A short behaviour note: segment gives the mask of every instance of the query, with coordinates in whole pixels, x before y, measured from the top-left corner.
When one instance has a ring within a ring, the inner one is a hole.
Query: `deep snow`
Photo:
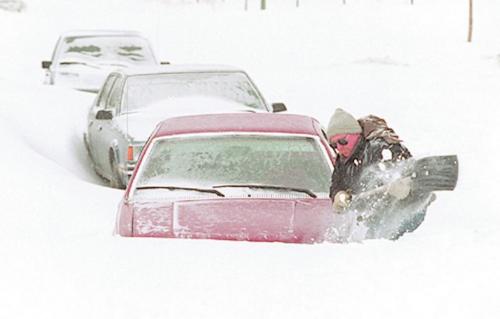
[[[340,1],[303,0],[298,11],[293,0],[269,1],[270,10],[259,13],[257,1],[250,0],[250,12],[242,11],[243,1],[212,1],[208,4],[183,4],[179,1],[137,0],[81,1],[31,0],[23,13],[0,11],[1,48],[0,61],[0,130],[2,142],[0,193],[2,231],[0,235],[0,318],[113,318],[218,317],[397,318],[495,318],[500,312],[496,294],[500,286],[499,269],[500,219],[496,192],[500,174],[497,128],[500,74],[500,21],[495,15],[500,6],[495,0],[476,1],[474,43],[465,43],[467,1],[417,0],[414,6],[399,0],[350,1],[343,7]],[[438,195],[420,229],[395,242],[380,240],[344,245],[299,245],[177,240],[127,239],[112,236],[114,217],[121,192],[102,185],[89,166],[80,136],[93,95],[42,85],[41,59],[49,59],[58,34],[66,30],[88,28],[136,29],[145,33],[155,44],[160,59],[178,63],[229,63],[247,69],[269,102],[284,101],[292,112],[313,115],[326,124],[333,109],[338,105],[360,116],[370,113],[385,116],[416,156],[457,153],[461,163],[461,177],[456,192]]]

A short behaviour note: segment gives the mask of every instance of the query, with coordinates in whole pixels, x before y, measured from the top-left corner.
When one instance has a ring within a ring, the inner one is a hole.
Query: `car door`
[[[113,86],[117,78],[117,74],[110,74],[106,80],[94,104],[89,113],[88,128],[88,139],[89,149],[97,171],[106,177],[108,177],[107,173],[104,170],[105,166],[103,166],[103,152],[106,153],[108,149],[103,149],[104,144],[102,131],[105,124],[112,120],[98,119],[96,118],[99,111],[106,109],[106,104]]]
[[[119,151],[124,139],[123,133],[119,129],[114,120],[115,117],[119,115],[119,110],[123,88],[124,77],[117,75],[105,102],[104,109],[114,115],[112,120],[102,121],[99,132],[99,140],[101,152],[100,153],[100,160],[102,167],[105,172],[112,173],[112,169],[110,165],[110,151],[112,148],[115,152],[115,165],[123,161],[120,157],[121,152]]]

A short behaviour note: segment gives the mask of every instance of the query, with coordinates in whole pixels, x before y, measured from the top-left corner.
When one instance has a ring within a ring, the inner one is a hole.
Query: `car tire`
[[[113,150],[110,150],[109,158],[110,158],[111,175],[110,180],[110,186],[114,188],[125,189],[125,186],[121,180],[118,169],[115,157],[115,154]]]

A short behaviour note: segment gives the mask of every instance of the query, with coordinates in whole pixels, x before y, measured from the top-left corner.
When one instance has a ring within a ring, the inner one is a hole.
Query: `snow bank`
[[[494,293],[500,288],[498,247],[500,222],[496,195],[499,174],[496,123],[500,115],[498,86],[499,22],[491,12],[498,12],[500,4],[491,0],[477,3],[474,43],[466,44],[466,1],[418,1],[411,7],[403,1],[349,1],[345,7],[338,1],[302,1],[299,11],[284,0],[270,3],[268,12],[259,12],[253,0],[248,12],[243,12],[238,1],[173,6],[161,1],[79,1],[34,0],[27,2],[29,9],[21,14],[0,11],[0,30],[13,30],[3,33],[0,81],[0,129],[2,144],[0,191],[2,231],[0,235],[0,283],[0,318],[113,318],[218,317],[397,318],[491,318],[500,312]],[[112,237],[114,214],[122,192],[103,186],[89,166],[80,137],[92,95],[41,85],[40,60],[49,58],[59,32],[87,28],[137,29],[152,38],[161,59],[177,63],[223,63],[245,67],[269,101],[285,101],[291,112],[311,114],[326,123],[335,106],[341,106],[360,116],[371,112],[386,117],[416,155],[458,153],[461,163],[461,178],[456,192],[438,195],[420,229],[396,242],[378,240],[348,245],[296,245],[177,240],[128,239]]]

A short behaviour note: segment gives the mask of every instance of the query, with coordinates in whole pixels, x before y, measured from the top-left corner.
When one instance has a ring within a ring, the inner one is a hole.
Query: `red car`
[[[335,222],[329,197],[329,189],[334,157],[319,123],[312,118],[300,115],[254,113],[250,114],[222,114],[187,116],[168,119],[158,125],[146,144],[119,208],[117,219],[117,233],[122,236],[232,240],[302,243],[313,243],[323,241],[328,230]]]

